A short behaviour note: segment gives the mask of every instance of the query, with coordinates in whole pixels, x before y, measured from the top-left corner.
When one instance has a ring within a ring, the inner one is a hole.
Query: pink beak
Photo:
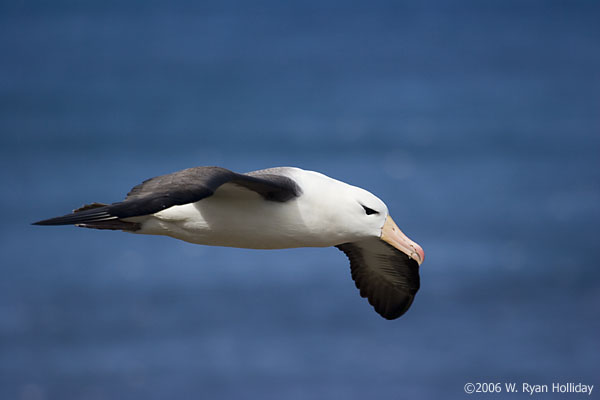
[[[398,227],[390,216],[388,215],[382,229],[380,238],[384,241],[406,254],[411,258],[418,262],[419,266],[423,262],[425,257],[423,249],[419,245],[408,238]]]

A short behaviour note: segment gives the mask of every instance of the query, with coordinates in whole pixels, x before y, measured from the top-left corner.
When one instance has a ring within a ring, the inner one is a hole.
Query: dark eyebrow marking
[[[365,211],[366,214],[369,215],[375,214],[379,214],[379,212],[366,206],[362,205],[361,205]]]

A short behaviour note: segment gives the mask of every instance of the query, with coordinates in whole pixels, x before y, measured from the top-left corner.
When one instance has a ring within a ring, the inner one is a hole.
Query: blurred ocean
[[[28,1],[0,2],[0,179],[2,183],[0,239],[0,399],[467,399],[462,387],[469,382],[509,382],[539,384],[578,382],[596,385],[591,397],[600,397],[600,130],[600,4],[592,1],[504,1],[246,2],[140,1]],[[334,248],[261,251],[196,246],[170,239],[64,227],[52,228],[29,226],[33,221],[62,214],[87,202],[118,202],[130,188],[146,178],[197,165],[219,165],[241,172],[283,164],[311,169],[370,190],[385,201],[398,225],[425,249],[426,260],[421,269],[422,288],[408,314],[393,323],[380,318],[354,288],[345,256]],[[472,394],[472,398],[526,398],[526,394]],[[548,394],[542,398],[582,398],[580,394]]]

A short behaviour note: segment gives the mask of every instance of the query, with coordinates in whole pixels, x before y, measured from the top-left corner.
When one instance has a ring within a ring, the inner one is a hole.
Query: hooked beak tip
[[[414,242],[413,243],[413,247],[415,251],[411,257],[417,261],[420,264],[424,261],[425,257],[424,251],[421,246]],[[416,255],[418,258],[413,257],[413,255]]]

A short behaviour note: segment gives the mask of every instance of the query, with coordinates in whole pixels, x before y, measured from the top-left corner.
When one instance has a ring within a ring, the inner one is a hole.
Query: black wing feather
[[[351,274],[356,286],[359,290],[361,297],[367,298],[369,302],[380,315],[387,319],[395,319],[401,316],[409,309],[420,286],[419,269],[418,263],[407,255],[391,246],[377,237],[359,242],[347,243],[335,246],[344,252],[350,261]]]

